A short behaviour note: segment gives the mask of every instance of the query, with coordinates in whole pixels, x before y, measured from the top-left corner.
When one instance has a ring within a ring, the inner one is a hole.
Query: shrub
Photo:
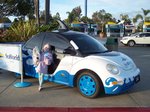
[[[50,24],[46,25],[41,25],[39,28],[39,32],[43,32],[48,31],[57,30],[59,25],[56,20],[51,20]]]
[[[39,32],[42,32],[56,30],[58,27],[58,23],[55,21],[50,21],[52,22],[48,25],[42,25],[39,27],[36,25],[34,20],[29,20],[31,21],[25,21],[27,22],[22,21],[16,22],[8,29],[2,34],[0,36],[1,42],[22,42],[26,41],[31,37],[33,36],[31,35],[34,35]]]
[[[14,24],[7,30],[5,32],[2,38],[3,38],[3,41],[8,42],[8,41],[12,42],[16,41],[14,42],[19,41],[27,41],[30,37],[38,32],[38,27],[36,25],[34,20],[30,20],[32,21],[23,22],[25,21],[20,21]]]

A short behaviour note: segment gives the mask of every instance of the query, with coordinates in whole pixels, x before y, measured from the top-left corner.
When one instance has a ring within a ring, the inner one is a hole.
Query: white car
[[[141,45],[146,44],[150,44],[150,32],[142,32],[138,33],[132,34],[129,36],[124,37],[120,40],[122,44],[127,45],[131,47],[132,47],[137,44],[143,44]]]
[[[38,74],[36,72],[32,62],[32,53],[28,51],[31,51],[36,45],[41,49],[44,44],[48,42],[52,47],[53,52],[55,55],[54,64],[50,68],[50,76],[45,75],[44,80],[57,83],[66,85],[72,87],[77,87],[79,91],[82,95],[86,97],[91,98],[97,97],[100,93],[113,94],[118,94],[128,90],[131,87],[140,80],[140,74],[139,76],[140,71],[135,64],[131,58],[124,54],[119,52],[113,52],[115,51],[110,52],[97,40],[92,37],[82,33],[71,31],[67,31],[63,32],[43,32],[38,34],[34,36],[27,42],[23,46],[23,63],[24,71],[25,75],[33,77],[38,78]]]

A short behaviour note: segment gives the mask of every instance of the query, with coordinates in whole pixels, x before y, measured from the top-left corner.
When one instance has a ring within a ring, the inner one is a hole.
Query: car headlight
[[[127,40],[129,38],[122,38],[122,40]]]
[[[117,75],[119,72],[119,70],[117,66],[112,64],[107,64],[106,69],[111,73],[115,75]]]

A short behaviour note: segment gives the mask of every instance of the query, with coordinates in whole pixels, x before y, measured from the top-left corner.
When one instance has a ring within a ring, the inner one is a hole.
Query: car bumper
[[[118,77],[120,78],[111,77],[107,79],[106,78],[105,84],[108,85],[104,87],[106,95],[107,94],[118,94],[122,93],[126,91],[130,88],[135,84],[139,82],[140,81],[140,77],[139,73],[140,75],[140,71],[139,69],[135,69],[137,70],[135,71],[130,72],[127,76],[123,75],[126,77]]]
[[[120,40],[121,43],[126,45],[128,42],[128,40]]]

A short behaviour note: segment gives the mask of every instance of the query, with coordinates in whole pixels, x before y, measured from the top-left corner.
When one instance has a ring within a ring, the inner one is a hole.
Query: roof
[[[150,25],[150,22],[144,22],[144,25]]]

